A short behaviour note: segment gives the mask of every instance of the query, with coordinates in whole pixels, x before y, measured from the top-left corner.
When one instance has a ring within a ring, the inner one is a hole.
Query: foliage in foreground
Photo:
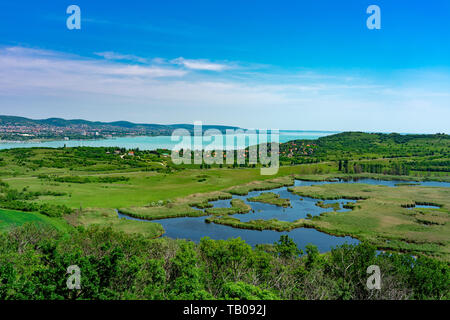
[[[115,232],[111,229],[89,228],[78,228],[68,234],[60,233],[50,228],[32,224],[27,224],[0,235],[0,299],[449,299],[449,267],[447,263],[423,257],[414,258],[408,255],[396,254],[377,254],[374,248],[363,243],[357,246],[343,245],[322,256],[314,246],[308,246],[304,255],[290,238],[283,235],[275,245],[264,245],[253,248],[240,239],[220,240],[202,239],[199,244],[188,241],[162,238],[153,240],[142,236]],[[381,290],[367,290],[367,266],[376,264],[380,267],[382,275]],[[69,276],[66,272],[69,265],[78,265],[81,270],[81,290],[67,290],[66,283]]]

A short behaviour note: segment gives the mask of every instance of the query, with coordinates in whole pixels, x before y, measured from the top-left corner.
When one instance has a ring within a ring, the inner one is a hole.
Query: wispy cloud
[[[221,71],[230,69],[235,68],[236,64],[217,63],[204,59],[186,59],[182,57],[177,58],[169,61],[163,58],[159,57],[154,58],[150,59],[137,56],[136,55],[119,53],[117,52],[108,51],[106,52],[94,52],[94,55],[101,57],[107,60],[122,61],[132,62],[144,64],[148,64],[152,63],[156,65],[172,65],[184,67],[185,69],[203,71]]]
[[[35,76],[39,75],[69,77],[79,76],[88,77],[97,77],[102,75],[121,76],[125,77],[130,76],[138,76],[151,78],[174,77],[183,77],[188,71],[175,68],[164,67],[153,65],[149,65],[145,66],[114,61],[102,61],[93,59],[89,59],[57,52],[45,50],[31,49],[20,47],[10,47],[8,48],[0,49],[0,64],[4,72],[7,70],[13,74],[31,74]]]
[[[98,56],[102,57],[108,60],[130,61],[142,63],[148,63],[149,61],[150,60],[144,58],[129,54],[122,54],[114,52],[109,51],[107,52],[95,52],[94,54]]]
[[[199,59],[195,60],[191,59],[186,59],[182,57],[180,57],[170,61],[172,64],[181,65],[188,69],[197,70],[217,71],[221,71],[232,68],[231,67],[231,66],[226,64],[214,63],[207,60]]]
[[[211,62],[207,60],[187,60],[179,57],[176,64],[173,60],[147,58],[145,63],[138,61],[136,56],[116,53],[98,54],[99,58],[89,58],[58,52],[20,47],[0,48],[0,113],[19,114],[38,117],[53,116],[92,118],[93,113],[98,120],[127,120],[145,122],[173,123],[200,120],[211,123],[235,124],[244,127],[264,127],[269,128],[388,131],[412,132],[423,131],[447,131],[450,114],[450,78],[440,73],[417,76],[414,82],[404,80],[411,78],[411,72],[406,72],[389,80],[350,74],[335,74],[315,72],[271,73],[269,69],[255,70],[250,73],[239,68],[232,68],[233,64]]]

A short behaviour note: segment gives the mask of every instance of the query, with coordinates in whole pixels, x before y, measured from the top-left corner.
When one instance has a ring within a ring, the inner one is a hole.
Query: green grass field
[[[131,178],[126,182],[102,183],[88,183],[84,184],[56,182],[43,180],[33,176],[23,177],[9,177],[1,179],[14,188],[20,190],[27,187],[29,191],[38,191],[43,190],[63,192],[68,194],[64,196],[46,196],[40,197],[40,201],[51,201],[52,203],[63,204],[73,208],[86,208],[91,207],[114,208],[133,206],[145,206],[154,201],[174,199],[196,193],[201,193],[217,191],[258,180],[269,180],[275,177],[298,173],[300,166],[280,167],[279,173],[275,176],[260,176],[260,169],[215,169],[203,170],[193,169],[169,174],[141,171],[125,173],[119,175]]]
[[[66,231],[70,229],[70,225],[62,218],[51,218],[41,214],[30,212],[32,213],[9,210],[0,209],[0,232],[8,231],[12,228],[16,226],[20,226],[26,223],[36,223],[53,227],[61,231]]]

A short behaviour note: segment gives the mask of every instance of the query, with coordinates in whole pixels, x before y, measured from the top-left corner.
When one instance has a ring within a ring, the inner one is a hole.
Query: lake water
[[[316,245],[320,252],[325,252],[338,245],[346,243],[351,244],[358,244],[358,240],[351,237],[336,237],[310,228],[297,228],[287,232],[280,232],[269,230],[264,231],[241,229],[205,222],[206,216],[200,217],[189,217],[152,220],[162,225],[165,230],[164,236],[177,239],[178,238],[187,239],[197,242],[204,237],[209,237],[216,240],[240,237],[252,246],[257,244],[272,243],[278,241],[281,235],[287,235],[294,240],[298,247],[304,250],[306,245],[310,243]],[[328,208],[322,208],[316,205],[319,200],[306,197],[301,197],[288,191],[286,186],[276,189],[260,191],[253,191],[244,196],[232,195],[233,199],[241,199],[252,207],[252,212],[245,214],[236,214],[232,216],[245,222],[257,219],[269,220],[274,218],[284,221],[294,221],[302,218],[306,218],[308,213],[314,216],[334,209]],[[294,186],[305,186],[335,183],[361,183],[394,187],[403,181],[395,181],[368,179],[361,179],[357,181],[325,181],[315,182],[311,181],[295,180]],[[272,192],[280,195],[280,198],[289,198],[292,207],[286,208],[264,203],[247,201],[248,198],[257,196],[264,192]],[[339,213],[351,210],[343,209],[342,205],[356,200],[339,199],[337,200],[325,200],[324,203],[340,203]],[[231,207],[231,199],[210,202],[215,207]],[[450,187],[450,183],[442,182],[433,182],[431,186]],[[148,220],[137,219],[118,213],[119,218],[123,218],[148,222]],[[416,182],[420,185],[429,186],[429,182]]]
[[[322,208],[316,205],[319,200],[307,197],[301,197],[288,191],[286,186],[285,187],[275,189],[262,191],[254,191],[250,192],[245,196],[238,196],[234,195],[233,198],[243,200],[244,202],[252,207],[252,212],[245,214],[236,214],[231,216],[245,222],[252,220],[259,219],[267,220],[274,219],[293,222],[299,219],[307,218],[307,214],[314,216],[319,215],[324,212],[329,212],[334,210],[331,208]],[[282,198],[289,199],[292,207],[287,207],[285,208],[266,203],[247,201],[248,198],[259,196],[260,193],[271,192],[278,194]],[[351,202],[357,202],[354,200],[341,199],[337,200],[328,200],[322,201],[326,204],[333,203],[339,203],[341,208],[338,212],[343,212],[350,211],[350,209],[344,209],[341,205]],[[231,207],[231,199],[226,200],[220,200],[209,202],[216,207]]]
[[[356,183],[376,185],[382,185],[392,187],[398,187],[397,184],[408,183],[408,184],[412,183],[418,186],[441,187],[450,187],[450,182],[430,181],[418,181],[396,180],[381,180],[365,178],[363,179],[357,179],[348,181],[336,180],[335,182],[323,181],[317,182],[303,181],[295,182],[300,186],[305,186],[314,184],[316,185],[332,183]],[[408,187],[407,185],[403,187]]]
[[[181,137],[179,137],[173,141],[171,136],[140,136],[138,137],[122,137],[109,139],[93,140],[80,140],[58,141],[34,142],[0,143],[0,149],[22,148],[39,147],[59,148],[64,146],[69,147],[87,146],[92,147],[115,147],[131,149],[136,148],[143,150],[167,149],[171,150],[180,143]],[[325,136],[334,134],[339,132],[319,131],[284,131],[280,130],[279,139],[280,143],[298,139],[316,139]],[[243,137],[243,135],[230,135],[229,140],[233,139],[234,143],[230,141],[227,143],[226,139],[222,137],[222,143],[224,150],[229,149],[236,148],[238,137]],[[220,143],[218,136],[205,136],[202,143],[205,148],[209,145],[215,143]],[[250,135],[250,138],[245,139],[244,147],[255,144],[254,141],[258,141],[257,135]],[[193,144],[193,137],[183,137],[188,139],[189,144]],[[272,141],[269,134],[266,141]]]
[[[415,208],[423,208],[436,209],[440,209],[440,207],[439,206],[429,205],[415,205],[414,207],[410,207],[407,209],[411,209],[411,210]]]
[[[239,237],[244,240],[249,244],[253,246],[266,243],[272,244],[280,239],[280,235],[287,235],[295,241],[298,247],[304,250],[306,245],[310,243],[315,244],[322,253],[328,251],[334,246],[345,243],[354,244],[358,243],[358,240],[348,237],[336,237],[318,231],[314,229],[300,228],[294,229],[289,232],[280,232],[269,230],[265,230],[261,231],[255,230],[240,229],[212,223],[205,223],[205,217],[188,217],[184,218],[176,218],[156,220],[151,221],[160,223],[166,231],[164,236],[176,239],[188,239],[197,242],[204,237],[209,237],[216,240],[234,238]],[[130,217],[119,214],[119,217],[136,220]]]

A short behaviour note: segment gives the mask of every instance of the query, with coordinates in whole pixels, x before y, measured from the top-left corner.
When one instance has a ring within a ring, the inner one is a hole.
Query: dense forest
[[[417,156],[438,156],[442,155],[447,156],[450,154],[450,136],[445,134],[412,134],[404,135],[393,133],[389,134],[381,133],[347,132],[337,134],[323,137],[316,140],[293,140],[281,145],[280,148],[282,153],[288,151],[293,155],[299,157],[306,155],[312,155],[316,158],[326,160],[337,160],[341,158],[367,159],[408,157]]]
[[[301,252],[290,238],[283,236],[274,245],[260,245],[253,248],[240,239],[220,240],[202,239],[198,244],[189,241],[164,238],[150,239],[140,235],[129,235],[106,228],[78,228],[65,235],[48,227],[27,224],[0,235],[0,299],[450,299],[450,279],[449,268],[446,263],[420,256],[416,258],[406,254],[378,254],[374,247],[364,244],[355,246],[343,245],[335,248],[326,254],[320,254],[315,246],[309,245],[305,252]],[[369,290],[366,285],[369,275],[366,270],[369,265],[378,265],[382,271],[380,290]],[[80,268],[81,290],[69,290],[66,285],[68,279],[67,268],[73,264]]]
[[[300,164],[307,163],[317,163],[325,161],[337,162],[340,172],[349,173],[377,173],[395,175],[408,175],[414,172],[448,172],[450,167],[450,136],[445,134],[423,135],[409,135],[354,132],[346,132],[324,137],[315,140],[295,140],[280,144],[280,163]]]

